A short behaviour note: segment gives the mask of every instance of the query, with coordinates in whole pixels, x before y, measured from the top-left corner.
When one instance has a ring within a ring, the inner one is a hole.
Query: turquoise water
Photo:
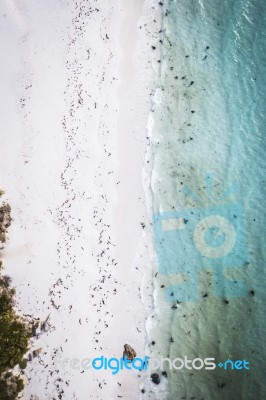
[[[223,399],[266,399],[266,384],[264,376],[266,351],[265,346],[266,324],[264,292],[266,288],[264,275],[265,255],[265,144],[266,50],[266,2],[257,0],[170,0],[164,4],[161,68],[160,80],[155,98],[152,133],[152,181],[154,220],[154,243],[157,254],[155,284],[155,308],[148,337],[157,343],[150,348],[152,356],[201,358],[214,357],[218,361],[245,359],[250,362],[250,369],[229,371],[217,367],[214,371],[198,370],[167,371],[167,390],[155,396],[160,399]]]

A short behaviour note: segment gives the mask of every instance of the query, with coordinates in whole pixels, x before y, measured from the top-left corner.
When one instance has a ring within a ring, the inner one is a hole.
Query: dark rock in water
[[[218,386],[220,388],[222,388],[226,386],[226,383],[222,382],[224,383],[218,383],[217,387]]]
[[[130,345],[126,344],[124,345],[123,358],[126,357],[128,360],[133,361],[136,356],[137,355],[135,351]]]
[[[158,384],[160,383],[160,377],[158,373],[152,373],[154,374],[150,374],[152,375],[150,376],[153,383]]]

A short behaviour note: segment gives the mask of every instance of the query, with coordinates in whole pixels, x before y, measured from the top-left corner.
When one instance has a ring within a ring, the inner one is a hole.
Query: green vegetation
[[[10,287],[11,281],[10,277],[2,274],[2,262],[0,259],[0,400],[16,400],[18,395],[23,389],[24,386],[23,381],[18,374],[14,374],[11,370],[18,364],[22,370],[26,367],[26,361],[23,357],[27,351],[30,337],[30,332],[26,322],[21,317],[17,315],[14,309],[15,299],[14,301],[15,289]],[[9,205],[4,202],[0,207],[0,248],[6,241],[7,231],[11,223],[11,209]],[[0,189],[0,197],[4,194]]]
[[[20,377],[15,375],[10,372],[8,372],[4,374],[1,374],[0,381],[0,396],[1,400],[16,400],[19,393],[23,390],[24,386],[23,381]]]

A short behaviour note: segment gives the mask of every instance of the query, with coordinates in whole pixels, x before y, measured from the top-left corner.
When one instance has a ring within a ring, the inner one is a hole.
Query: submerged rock
[[[158,373],[152,373],[154,374],[150,374],[152,375],[150,376],[153,383],[158,384],[160,383],[160,377]]]

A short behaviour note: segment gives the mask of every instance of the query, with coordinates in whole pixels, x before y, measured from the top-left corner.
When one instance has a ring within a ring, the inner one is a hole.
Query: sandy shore
[[[109,371],[96,371],[82,368],[81,360],[101,355],[121,357],[124,343],[130,343],[140,356],[144,357],[145,339],[145,320],[150,308],[144,305],[141,290],[143,276],[141,259],[143,227],[148,224],[141,176],[147,144],[146,129],[150,105],[156,54],[151,48],[160,27],[160,11],[153,1],[102,1],[92,7],[86,2],[68,3],[50,0],[45,2],[6,3],[1,6],[2,31],[1,47],[7,57],[1,61],[2,93],[1,99],[2,121],[0,170],[0,183],[12,208],[13,221],[9,243],[4,253],[6,271],[12,278],[17,290],[18,308],[20,312],[44,319],[50,316],[51,329],[34,340],[33,348],[42,348],[41,356],[29,363],[25,372],[28,382],[23,398],[80,400],[118,398],[137,399],[144,377],[138,377],[136,373],[122,373],[114,377]]]

